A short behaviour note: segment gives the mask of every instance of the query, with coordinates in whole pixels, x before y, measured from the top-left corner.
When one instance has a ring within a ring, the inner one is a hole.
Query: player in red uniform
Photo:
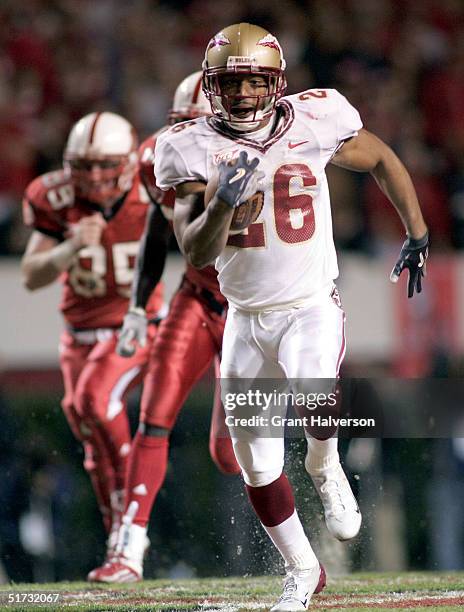
[[[112,549],[122,506],[121,498],[131,441],[125,403],[126,392],[141,380],[148,357],[148,347],[141,347],[127,360],[115,353],[117,334],[127,310],[136,257],[148,210],[149,199],[138,175],[137,139],[133,128],[124,118],[109,112],[85,115],[71,130],[64,154],[64,169],[48,173],[35,179],[26,189],[23,205],[25,222],[34,229],[22,261],[22,271],[26,287],[33,291],[51,283],[59,277],[63,285],[61,308],[65,322],[60,344],[60,362],[65,390],[62,406],[73,433],[83,443],[85,454],[84,466],[91,479],[109,538],[108,547]],[[153,323],[162,304],[162,288],[159,284],[147,303],[147,320]],[[156,327],[149,324],[148,337],[153,338]],[[156,259],[156,265],[164,266],[162,253]]]
[[[91,580],[103,582],[133,582],[141,579],[145,537],[151,510],[166,473],[169,436],[181,408],[193,386],[209,368],[213,359],[218,369],[225,319],[226,301],[219,291],[216,272],[212,265],[199,271],[188,264],[183,279],[171,303],[169,314],[160,326],[158,335],[151,349],[149,366],[144,381],[139,430],[134,441],[129,461],[128,478],[126,482],[126,509],[121,528],[117,555],[109,562],[91,573]],[[152,211],[143,240],[129,313],[125,318],[118,349],[122,354],[132,355],[136,344],[145,344],[147,318],[146,307],[148,296],[161,277],[153,267],[154,253],[158,252],[162,241],[160,237],[161,217],[172,219],[175,195],[174,191],[163,193],[156,186],[153,170],[157,133],[142,144],[140,157],[142,179],[153,201],[159,205]],[[202,72],[197,72],[186,79],[178,86],[169,120],[170,124],[210,113],[210,107],[201,90]],[[210,438],[210,452],[217,465],[226,473],[239,473],[240,469],[236,460],[224,421],[224,412],[217,389],[213,413]]]

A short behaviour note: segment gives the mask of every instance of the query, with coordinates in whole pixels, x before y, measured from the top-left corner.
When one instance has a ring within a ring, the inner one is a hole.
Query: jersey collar
[[[275,124],[277,128],[271,132],[269,138],[262,142],[258,142],[239,136],[234,132],[227,128],[225,124],[212,117],[206,119],[210,127],[223,136],[236,142],[257,150],[262,153],[266,153],[272,145],[276,143],[290,128],[294,120],[294,110],[291,104],[285,100],[280,100],[276,106],[276,111]]]
[[[110,209],[106,209],[97,204],[90,201],[83,201],[86,206],[97,212],[100,212],[105,220],[109,221],[113,219],[122,207],[124,203],[129,192],[125,192],[115,203]]]

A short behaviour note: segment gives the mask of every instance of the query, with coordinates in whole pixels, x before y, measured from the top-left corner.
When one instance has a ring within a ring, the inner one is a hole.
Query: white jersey
[[[245,310],[265,310],[308,301],[326,287],[331,286],[338,275],[337,259],[333,239],[330,200],[325,168],[344,140],[356,135],[362,124],[359,114],[340,93],[332,89],[314,89],[280,99],[276,110],[280,118],[277,127],[266,141],[258,142],[232,135],[213,120],[205,117],[176,125],[159,137],[156,149],[155,173],[158,186],[165,190],[187,181],[209,181],[221,161],[238,157],[240,150],[246,150],[250,159],[258,157],[260,161],[258,168],[266,174],[263,180],[264,204],[258,219],[240,234],[231,235],[224,250],[216,261],[221,291],[231,304]]]

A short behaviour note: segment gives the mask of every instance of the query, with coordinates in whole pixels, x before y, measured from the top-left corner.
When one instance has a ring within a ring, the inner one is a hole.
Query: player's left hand
[[[135,352],[137,345],[144,348],[146,344],[147,328],[147,320],[145,312],[142,308],[130,307],[129,312],[124,316],[123,326],[121,330],[116,348],[116,352],[123,357],[131,357]]]
[[[420,239],[407,238],[402,247],[398,260],[393,269],[390,276],[390,280],[396,284],[402,272],[406,267],[409,271],[408,298],[412,297],[415,289],[418,294],[422,289],[422,278],[426,276],[426,261],[428,256],[429,246],[429,235],[428,232]]]

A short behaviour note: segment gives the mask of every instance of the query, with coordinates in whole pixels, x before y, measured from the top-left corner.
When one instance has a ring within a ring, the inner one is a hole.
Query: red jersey
[[[136,258],[139,248],[139,241],[144,229],[149,202],[148,194],[137,176],[130,191],[107,212],[88,202],[76,198],[68,173],[62,169],[42,175],[30,183],[25,192],[23,203],[23,214],[25,223],[40,232],[63,241],[70,226],[86,216],[101,212],[107,222],[103,232],[100,245],[83,248],[76,253],[75,263],[62,275],[63,290],[60,308],[67,323],[75,329],[115,328],[120,326],[127,311]],[[154,317],[162,304],[163,288],[159,284],[147,303],[147,314],[149,318]]]
[[[155,150],[157,137],[168,128],[165,127],[146,139],[141,145],[139,149],[140,167],[140,173],[142,177],[142,181],[146,188],[152,201],[160,206],[165,217],[172,223],[175,200],[175,190],[163,191],[156,185],[156,180],[154,174],[154,170]],[[217,300],[225,303],[225,299],[220,292],[217,277],[217,272],[213,266],[208,266],[200,270],[187,263],[186,267],[185,278],[187,279],[200,290],[204,289],[212,293]]]

